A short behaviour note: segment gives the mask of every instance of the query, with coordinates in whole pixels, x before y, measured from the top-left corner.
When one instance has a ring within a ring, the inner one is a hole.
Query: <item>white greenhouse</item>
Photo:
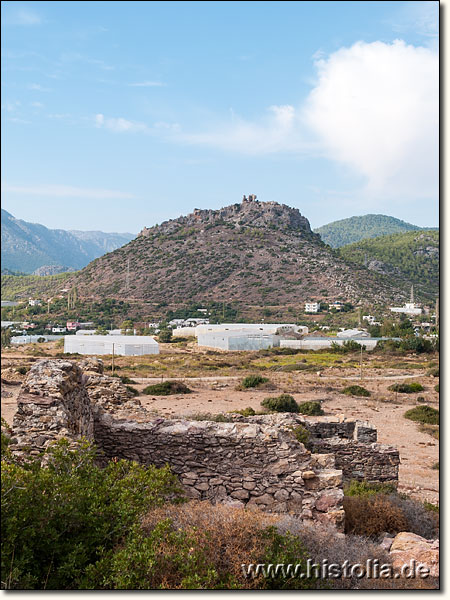
[[[151,354],[159,354],[159,346],[153,337],[147,336],[106,335],[85,335],[79,336],[74,335],[70,336],[64,336],[64,353],[76,353],[88,355],[106,355],[137,356]]]
[[[275,335],[263,333],[256,333],[252,331],[240,330],[232,331],[219,331],[207,332],[199,334],[197,338],[198,346],[213,348],[231,351],[235,350],[240,351],[258,350],[265,349],[280,345],[280,338]]]

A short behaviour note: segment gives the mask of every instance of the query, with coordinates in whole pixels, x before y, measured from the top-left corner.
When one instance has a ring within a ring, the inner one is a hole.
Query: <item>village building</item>
[[[320,302],[308,302],[306,303],[305,304],[305,312],[308,313],[318,313],[320,309]]]

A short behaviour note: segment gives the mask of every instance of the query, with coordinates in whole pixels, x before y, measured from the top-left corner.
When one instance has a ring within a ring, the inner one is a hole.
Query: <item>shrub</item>
[[[132,393],[132,396],[137,396],[139,395],[139,391],[135,388],[129,385],[127,385],[126,388],[131,395]]]
[[[171,329],[162,329],[159,333],[158,338],[159,342],[164,343],[170,343],[172,340],[173,334]]]
[[[437,470],[439,470],[439,462],[436,462],[438,463],[434,463],[432,466],[432,469]]]
[[[245,377],[241,383],[240,386],[241,388],[246,389],[252,388],[260,386],[260,385],[268,382],[269,380],[268,378],[258,375],[250,375],[246,377]]]
[[[187,420],[197,421],[202,421],[223,422],[233,422],[232,418],[220,413],[215,415],[210,413],[196,413],[186,416]]]
[[[136,382],[127,376],[118,376],[123,384],[136,384]]]
[[[434,388],[437,393],[439,393],[439,384],[436,384]]]
[[[419,501],[399,494],[393,494],[388,496],[388,500],[394,505],[401,509],[407,521],[407,530],[428,539],[436,538],[439,534],[439,508],[432,505],[433,509],[437,509],[437,513],[429,510],[427,505],[428,503],[423,504]]]
[[[404,417],[410,420],[424,424],[439,425],[439,410],[434,408],[427,405],[421,405],[405,412]]]
[[[261,403],[262,406],[270,411],[275,412],[290,412],[299,413],[299,407],[292,395],[286,394],[282,394],[278,397],[268,398],[264,399]]]
[[[60,440],[47,451],[48,465],[42,468],[37,462],[21,465],[8,458],[2,462],[2,580],[8,589],[80,589],[87,567],[113,550],[120,541],[132,531],[135,524],[151,508],[165,503],[171,497],[180,497],[181,491],[175,478],[167,467],[160,469],[123,460],[109,462],[104,469],[95,465],[96,449],[88,443],[81,443],[77,450],[71,450],[68,440]]]
[[[395,491],[396,487],[391,484],[375,483],[369,483],[365,481],[352,480],[344,489],[345,495],[350,496],[366,497],[373,496],[379,494],[389,494]]]
[[[310,433],[304,426],[300,425],[296,426],[298,427],[292,428],[292,431],[296,439],[301,443],[308,449],[310,449],[309,447]]]
[[[424,396],[419,396],[416,398],[416,402],[420,403],[424,403],[426,400]]]
[[[424,424],[420,424],[419,427],[419,431],[427,434],[438,440],[439,440],[439,425]]]
[[[345,388],[342,393],[348,395],[356,396],[361,397],[368,397],[371,395],[370,391],[369,391],[363,387],[358,385],[352,385]]]
[[[179,381],[173,380],[175,381],[166,381],[156,384],[147,386],[143,391],[144,394],[151,395],[164,395],[183,394],[187,394],[193,392],[185,384]]]
[[[233,412],[241,415],[245,417],[253,416],[256,415],[256,411],[252,408],[251,407],[247,407],[247,408],[239,410],[233,411]]]
[[[322,410],[320,402],[316,401],[310,401],[299,404],[299,410],[298,412],[304,415],[313,416],[319,416],[324,414],[324,411]]]
[[[20,366],[16,368],[16,371],[20,374],[25,375],[28,371],[29,369],[27,367],[23,366]]]
[[[439,367],[435,367],[435,368],[430,369],[427,374],[427,375],[435,377],[439,377],[439,371],[440,373]]]
[[[255,563],[302,563],[304,569],[308,556],[300,540],[288,532],[281,534],[272,525],[274,519],[257,511],[245,511],[221,505],[212,506],[207,502],[194,501],[181,505],[170,505],[149,512],[143,520],[142,525],[113,553],[105,558],[89,571],[89,589],[308,589],[316,587],[316,579],[308,579],[254,576],[244,576],[242,564]]]
[[[402,531],[407,531],[408,522],[402,510],[387,499],[383,493],[372,497],[362,496],[345,496],[343,502],[345,513],[345,532],[351,534],[362,535],[374,538],[384,532],[396,534]]]
[[[420,384],[416,382],[410,383],[402,383],[394,384],[388,387],[388,389],[395,392],[404,393],[414,393],[419,392],[424,390],[424,387]]]
[[[335,353],[347,353],[351,352],[360,351],[362,346],[364,349],[366,348],[354,340],[345,340],[342,344],[335,343],[337,342],[332,342],[329,351]]]

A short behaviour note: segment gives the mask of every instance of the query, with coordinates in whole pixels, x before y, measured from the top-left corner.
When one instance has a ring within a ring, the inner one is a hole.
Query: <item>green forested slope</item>
[[[433,230],[421,230],[364,240],[339,248],[339,254],[347,261],[366,266],[370,270],[390,276],[398,283],[404,282],[415,286],[416,290],[430,297],[436,296],[439,292],[439,231]]]
[[[357,216],[333,222],[318,228],[313,231],[318,233],[324,242],[332,247],[339,247],[356,242],[364,239],[424,229],[393,217],[384,215],[369,214],[364,216]]]

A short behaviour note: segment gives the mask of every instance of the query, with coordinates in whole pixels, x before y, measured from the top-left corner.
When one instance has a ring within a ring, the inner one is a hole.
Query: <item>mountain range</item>
[[[333,222],[313,230],[318,233],[324,242],[334,248],[340,247],[357,242],[361,240],[411,231],[438,229],[432,228],[420,227],[390,216],[375,214],[370,214],[362,216],[356,216]]]
[[[84,231],[51,229],[39,224],[27,222],[16,218],[5,210],[1,209],[1,227],[2,273],[19,272],[27,274],[48,275],[82,268],[94,259],[127,243],[135,236],[130,233],[106,233],[99,231]]]

